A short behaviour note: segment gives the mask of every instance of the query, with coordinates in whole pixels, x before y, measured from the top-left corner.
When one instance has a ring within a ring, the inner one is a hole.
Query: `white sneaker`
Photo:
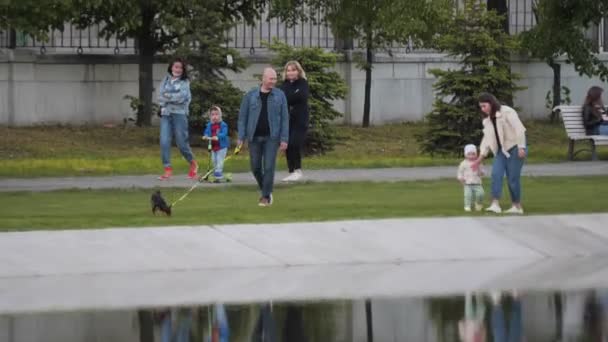
[[[506,214],[521,215],[525,214],[524,213],[524,211],[522,207],[516,208],[518,207],[512,206],[509,210],[505,211]]]
[[[475,204],[475,210],[478,211],[482,211],[483,209],[483,204]]]
[[[503,211],[502,210],[499,205],[498,203],[493,203],[489,206],[491,207],[486,208],[486,211],[491,212],[495,212],[493,213],[499,214]]]
[[[465,206],[464,209],[465,212],[471,212],[471,207],[467,206]]]
[[[293,173],[289,173],[289,175],[281,180],[284,182],[286,182],[293,181],[294,175],[295,177],[295,172],[291,172]]]
[[[299,169],[294,171],[291,181],[298,181],[302,179],[303,178],[303,174],[301,170]]]
[[[272,205],[273,203],[273,196],[271,193],[269,196],[269,203],[267,204]]]

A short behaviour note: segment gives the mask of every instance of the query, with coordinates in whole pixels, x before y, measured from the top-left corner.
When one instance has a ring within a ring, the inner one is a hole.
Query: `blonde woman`
[[[306,136],[309,123],[309,107],[308,103],[309,89],[305,71],[298,61],[289,61],[285,66],[283,73],[283,82],[280,89],[285,93],[287,99],[289,114],[289,141],[286,155],[289,174],[283,181],[298,181],[303,177],[301,161],[302,157],[301,153]]]

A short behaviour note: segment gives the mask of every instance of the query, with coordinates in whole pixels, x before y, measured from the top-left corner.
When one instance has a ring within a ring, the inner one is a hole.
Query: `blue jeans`
[[[508,329],[507,326],[502,308],[500,305],[493,305],[491,320],[493,337],[495,342],[522,342],[522,305],[520,301],[514,299],[512,304],[509,325]]]
[[[214,308],[214,325],[216,325],[219,331],[219,342],[229,342],[229,327],[227,315],[226,310],[223,304],[216,304]]]
[[[608,122],[603,122],[598,128],[598,134],[600,135],[604,135],[608,136]]]
[[[164,167],[171,167],[170,156],[172,137],[175,136],[176,143],[183,157],[190,163],[193,161],[194,157],[189,145],[188,122],[187,116],[183,114],[172,114],[161,116],[160,123],[160,136],[161,156],[162,162]]]
[[[464,187],[464,206],[469,208],[476,204],[482,204],[485,193],[482,184],[465,184]]]
[[[503,179],[506,173],[508,187],[512,202],[517,203],[521,203],[521,184],[520,180],[521,176],[521,172],[524,164],[525,158],[519,158],[518,153],[518,147],[516,145],[507,152],[511,155],[508,159],[502,151],[500,151],[496,154],[492,167],[492,173],[491,177],[492,183],[491,187],[492,197],[495,199],[500,199],[502,195]]]
[[[218,179],[224,178],[223,177],[223,167],[227,152],[228,148],[224,148],[217,151],[212,151],[212,154],[211,154],[214,167],[214,177]]]
[[[268,137],[255,137],[249,143],[250,160],[251,170],[256,180],[262,196],[267,198],[272,194],[273,188],[277,153],[279,148],[279,140]]]
[[[192,324],[192,313],[188,310],[180,310],[177,321],[178,326],[176,331],[173,330],[173,322],[171,313],[166,315],[161,324],[161,342],[189,342],[190,338],[190,331]]]

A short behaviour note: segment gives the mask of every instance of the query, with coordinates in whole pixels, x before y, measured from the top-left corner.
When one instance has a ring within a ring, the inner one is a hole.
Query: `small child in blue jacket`
[[[222,119],[222,112],[220,106],[212,106],[208,113],[210,121],[207,125],[203,134],[203,139],[210,140],[212,147],[211,146],[212,159],[214,170],[214,177],[217,182],[223,179],[223,166],[230,143],[229,139],[228,126]]]

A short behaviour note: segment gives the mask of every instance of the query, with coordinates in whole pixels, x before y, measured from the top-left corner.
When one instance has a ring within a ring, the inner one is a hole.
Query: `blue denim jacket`
[[[287,102],[285,95],[279,88],[273,88],[268,98],[268,117],[270,132],[270,138],[278,140],[288,143],[289,138],[289,116]],[[244,97],[241,103],[238,120],[238,138],[242,141],[251,141],[254,136],[261,109],[260,87],[256,87],[248,92]]]
[[[163,110],[161,111],[161,115],[178,114],[183,114],[188,115],[189,111],[189,105],[191,101],[191,97],[190,84],[188,80],[177,79],[171,83],[171,76],[167,75],[161,83],[159,90],[159,104]]]
[[[219,145],[221,149],[228,148],[230,144],[229,137],[229,133],[228,126],[224,121],[220,121],[220,129],[218,133],[217,133]],[[203,134],[204,136],[211,137],[212,132],[211,131],[212,122],[209,122],[206,127]]]

